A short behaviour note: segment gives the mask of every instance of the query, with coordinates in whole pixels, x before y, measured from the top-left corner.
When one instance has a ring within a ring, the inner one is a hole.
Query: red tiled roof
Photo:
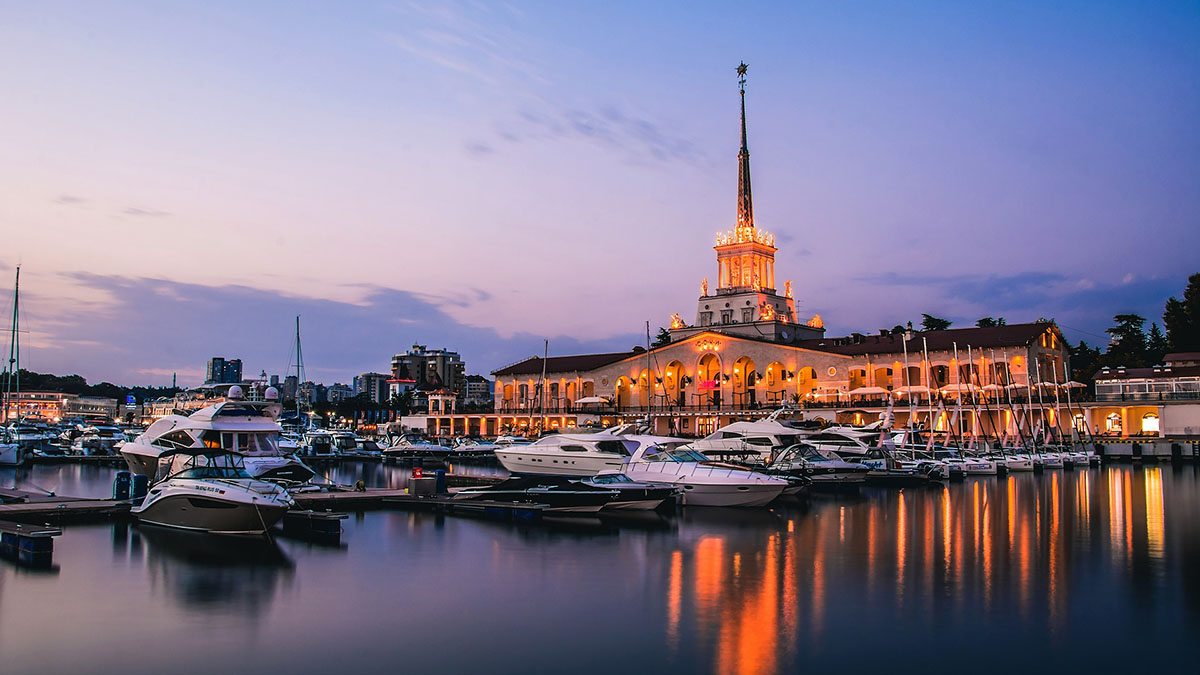
[[[976,348],[988,348],[1029,345],[1054,323],[1028,323],[989,327],[975,327],[929,331],[912,331],[913,339],[908,342],[908,351],[913,354],[922,349],[924,338],[929,350],[934,351],[952,350],[956,342],[960,350],[965,350],[969,344]],[[800,341],[795,345],[811,349],[849,355],[882,354],[901,353],[904,349],[903,333],[883,335],[875,334],[837,338],[825,338]]]
[[[633,356],[639,352],[630,351],[618,353],[589,354],[551,357],[546,359],[546,371],[555,373],[570,372],[586,372]],[[542,363],[543,359],[536,356],[492,372],[494,376],[534,374],[540,374],[543,369]]]

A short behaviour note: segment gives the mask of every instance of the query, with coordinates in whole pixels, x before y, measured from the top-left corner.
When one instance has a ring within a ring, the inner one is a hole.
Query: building
[[[371,401],[378,404],[384,404],[390,396],[388,382],[390,376],[386,374],[369,372],[356,376],[353,380],[353,395],[366,393]]]
[[[454,391],[460,398],[466,394],[465,365],[458,353],[442,349],[429,349],[424,345],[414,344],[406,353],[395,355],[392,360],[392,379],[400,381],[411,380],[416,383],[416,388],[420,390],[429,390],[445,388]]]
[[[463,399],[464,405],[490,405],[493,401],[493,382],[481,375],[466,375],[466,390]]]
[[[335,404],[343,400],[350,398],[354,395],[354,391],[351,386],[341,383],[335,383],[325,388],[325,399],[328,403]]]
[[[242,381],[242,363],[240,359],[227,360],[222,357],[213,357],[206,363],[206,375],[205,384],[238,383]]]
[[[1022,428],[1062,437],[1073,429],[1124,438],[1137,434],[1200,439],[1200,354],[1174,354],[1163,367],[1144,369],[1117,369],[1097,374],[1096,401],[1077,383],[1068,382],[1069,348],[1057,324],[1045,322],[927,331],[901,330],[827,338],[821,317],[797,317],[792,283],[777,292],[774,239],[754,223],[746,126],[745,87],[742,79],[737,221],[734,229],[717,237],[717,286],[711,293],[707,280],[702,283],[694,325],[674,314],[667,344],[623,352],[530,358],[493,372],[493,410],[485,414],[457,414],[430,406],[428,414],[404,417],[403,424],[437,435],[484,435],[648,420],[657,434],[703,436],[733,421],[761,418],[784,406],[796,409],[796,417],[862,425],[890,415],[895,426],[911,425],[945,432],[958,423],[965,433],[991,437],[1012,436]]]

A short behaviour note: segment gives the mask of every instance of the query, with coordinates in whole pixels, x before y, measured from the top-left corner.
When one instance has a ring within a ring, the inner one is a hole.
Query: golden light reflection
[[[1116,470],[1110,470],[1107,475],[1108,489],[1108,503],[1110,539],[1110,545],[1114,558],[1119,554],[1123,542],[1124,520],[1123,493],[1121,489],[1121,474]]]
[[[668,586],[668,624],[667,628],[668,646],[673,650],[677,647],[679,635],[679,625],[681,613],[682,587],[683,560],[681,550],[672,552]]]
[[[896,549],[897,562],[896,567],[896,591],[898,600],[902,605],[903,599],[905,582],[904,578],[906,546],[907,537],[904,493],[902,489],[897,495],[898,505]]]
[[[1146,506],[1146,522],[1148,553],[1153,558],[1162,559],[1164,555],[1165,527],[1165,518],[1163,498],[1162,473],[1159,467],[1144,469],[1145,498]]]
[[[1050,528],[1048,545],[1048,593],[1050,624],[1052,630],[1056,630],[1058,626],[1059,591],[1058,586],[1058,559],[1057,554],[1058,544],[1060,487],[1058,478],[1059,474],[1055,471],[1051,476]]]

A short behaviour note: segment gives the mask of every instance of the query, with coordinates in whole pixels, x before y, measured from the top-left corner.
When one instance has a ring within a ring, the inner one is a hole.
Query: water
[[[349,517],[340,548],[280,538],[273,542],[229,541],[160,529],[117,525],[70,526],[56,542],[55,570],[38,572],[0,562],[0,673],[454,672],[531,673],[854,671],[869,668],[909,671],[1011,672],[1015,668],[1146,672],[1152,668],[1194,664],[1200,616],[1200,466],[1142,468],[1127,466],[966,480],[943,489],[867,490],[856,496],[826,495],[769,510],[700,509],[616,523],[585,521],[530,526],[382,510]],[[110,492],[113,469],[65,466],[0,471],[0,485],[39,485],[62,494],[104,496]],[[400,486],[406,471],[367,463],[329,470],[337,481]],[[488,466],[464,465],[462,471],[490,472]]]

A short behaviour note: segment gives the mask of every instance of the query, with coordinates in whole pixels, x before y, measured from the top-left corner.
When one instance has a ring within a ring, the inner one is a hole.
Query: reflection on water
[[[343,549],[325,549],[300,542],[213,538],[154,528],[99,526],[69,528],[55,554],[62,573],[52,578],[25,575],[0,564],[0,648],[18,673],[42,665],[54,641],[46,625],[70,632],[97,631],[107,645],[135,646],[132,631],[98,620],[117,605],[131,617],[150,617],[142,630],[222,641],[228,654],[204,655],[213,668],[280,669],[302,674],[349,666],[358,671],[454,671],[483,667],[500,672],[600,672],[620,670],[734,673],[874,668],[896,669],[898,653],[927,670],[1008,671],[1019,666],[1146,670],[1175,656],[1172,647],[1145,649],[1147,643],[1187,646],[1200,623],[1200,524],[1200,472],[1189,465],[1091,469],[973,479],[943,487],[812,496],[808,502],[786,502],[770,510],[694,509],[663,515],[561,522],[552,526],[451,518],[425,513],[374,512],[347,519]],[[366,463],[322,469],[335,482],[402,487],[411,468]],[[78,467],[26,470],[30,479],[98,492],[112,477]],[[312,655],[305,635],[315,616],[338,649]],[[153,671],[149,662],[124,660],[115,652],[106,657],[124,673]],[[70,666],[68,649],[49,658],[60,670]],[[421,649],[404,650],[392,636]]]

